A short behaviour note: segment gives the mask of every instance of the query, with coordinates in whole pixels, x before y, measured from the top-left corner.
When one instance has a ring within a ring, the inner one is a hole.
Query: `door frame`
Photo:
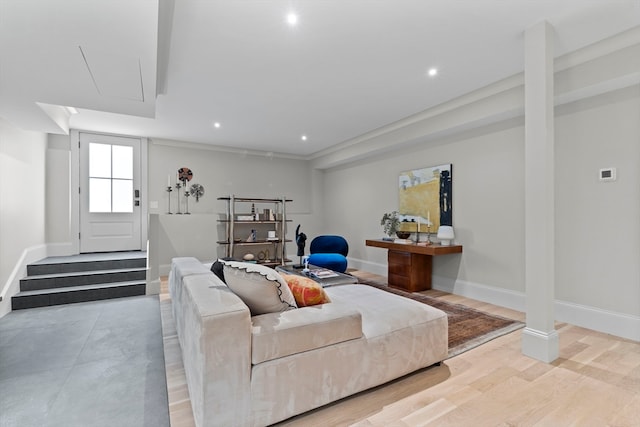
[[[140,153],[140,189],[141,193],[140,202],[140,225],[141,229],[140,238],[140,246],[142,251],[147,251],[148,230],[148,138],[135,136],[100,132],[75,130],[70,130],[70,149],[71,153],[70,165],[70,210],[70,237],[74,255],[80,253],[80,199],[79,195],[80,181],[80,152],[79,148],[80,140],[80,134],[89,134],[131,138],[139,138],[141,142]]]

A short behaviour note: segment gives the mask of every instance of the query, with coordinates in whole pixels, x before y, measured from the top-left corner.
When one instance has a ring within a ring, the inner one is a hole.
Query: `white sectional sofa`
[[[174,258],[169,281],[173,312],[179,338],[196,426],[266,426],[389,381],[421,368],[441,362],[447,357],[448,326],[446,313],[424,304],[361,284],[336,286],[324,289],[332,301],[326,304],[252,316],[248,306],[204,265],[194,258]]]

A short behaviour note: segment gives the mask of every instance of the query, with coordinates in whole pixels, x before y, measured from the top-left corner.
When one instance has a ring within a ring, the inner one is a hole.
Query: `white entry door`
[[[141,144],[140,139],[87,133],[80,133],[80,249],[81,253],[133,250],[142,250],[141,231],[142,213],[140,204],[141,162],[140,148]]]

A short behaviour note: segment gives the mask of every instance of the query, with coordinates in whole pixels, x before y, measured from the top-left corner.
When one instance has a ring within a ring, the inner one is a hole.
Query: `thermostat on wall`
[[[603,168],[605,169],[600,169],[599,173],[599,177],[600,181],[615,181],[616,179],[616,168]]]

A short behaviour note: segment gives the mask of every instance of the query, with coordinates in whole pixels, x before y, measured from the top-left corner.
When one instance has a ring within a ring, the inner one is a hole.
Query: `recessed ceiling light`
[[[214,122],[213,125],[215,128],[220,128],[221,126],[222,125],[218,122]]]
[[[289,12],[286,17],[286,19],[287,23],[291,26],[293,26],[297,25],[298,21],[298,16],[297,14],[293,12]]]
[[[306,141],[307,140],[307,136],[306,135],[302,135],[301,138],[302,141]]]
[[[430,68],[428,71],[428,76],[431,77],[435,77],[438,73],[438,69],[436,68]]]

